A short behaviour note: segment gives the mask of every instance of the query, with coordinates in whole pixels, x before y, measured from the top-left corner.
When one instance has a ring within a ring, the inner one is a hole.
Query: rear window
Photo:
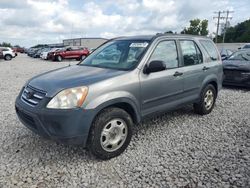
[[[219,55],[218,54],[215,46],[213,42],[209,40],[200,40],[201,45],[203,46],[211,59],[211,60],[215,61],[219,59]]]

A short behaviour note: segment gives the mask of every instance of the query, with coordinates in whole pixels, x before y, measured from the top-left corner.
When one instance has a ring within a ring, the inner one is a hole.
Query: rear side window
[[[175,41],[161,41],[156,47],[154,51],[151,56],[150,61],[157,60],[159,61],[163,61],[168,69],[174,68],[178,67],[178,60],[177,47]]]
[[[200,40],[201,45],[204,47],[208,54],[211,59],[211,60],[215,61],[219,59],[219,55],[218,55],[217,51],[213,42],[209,40]]]
[[[184,66],[188,66],[195,65],[199,64],[203,62],[202,59],[202,55],[200,50],[196,44],[192,41],[187,40],[184,40],[180,41],[180,44],[182,52],[184,62]]]

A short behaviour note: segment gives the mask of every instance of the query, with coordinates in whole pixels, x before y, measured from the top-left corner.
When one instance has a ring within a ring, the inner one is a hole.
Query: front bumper
[[[27,104],[21,100],[20,95],[16,98],[15,106],[16,112],[21,122],[27,127],[38,135],[58,141],[71,144],[80,144],[86,146],[88,136],[91,125],[94,118],[94,112],[91,110],[85,110],[81,108],[64,110],[62,109],[47,109],[46,106],[50,98],[44,98],[39,105],[33,107]]]

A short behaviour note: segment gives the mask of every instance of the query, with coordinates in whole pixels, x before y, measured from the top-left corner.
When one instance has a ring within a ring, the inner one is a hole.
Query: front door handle
[[[205,71],[211,68],[204,66],[202,70]]]
[[[181,72],[176,71],[173,76],[178,77],[178,76],[182,76],[184,74]]]

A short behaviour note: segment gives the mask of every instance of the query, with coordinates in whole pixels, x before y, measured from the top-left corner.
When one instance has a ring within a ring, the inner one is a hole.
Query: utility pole
[[[218,17],[214,17],[215,20],[217,18],[218,19],[217,22],[217,28],[216,33],[215,42],[217,43],[218,34],[219,30],[220,21],[221,17],[221,11],[217,12],[214,13],[218,13]]]
[[[216,36],[215,41],[217,44],[218,40],[218,36],[220,24],[220,20],[222,20],[226,19],[226,24],[225,22],[224,30],[225,30],[223,34],[223,42],[224,44],[226,30],[227,26],[228,19],[232,19],[232,17],[229,17],[229,14],[234,12],[233,11],[220,11],[218,12],[214,12],[214,13],[219,15],[215,17],[213,17],[213,19],[217,19],[217,20],[216,26],[217,24]],[[227,16],[226,17],[221,15],[225,13],[227,13]]]
[[[232,19],[232,17],[229,17],[229,14],[234,12],[232,11],[227,10],[226,12],[227,16],[226,14],[226,20],[224,28],[223,38],[223,42],[224,44],[226,33],[228,23],[228,19]]]

